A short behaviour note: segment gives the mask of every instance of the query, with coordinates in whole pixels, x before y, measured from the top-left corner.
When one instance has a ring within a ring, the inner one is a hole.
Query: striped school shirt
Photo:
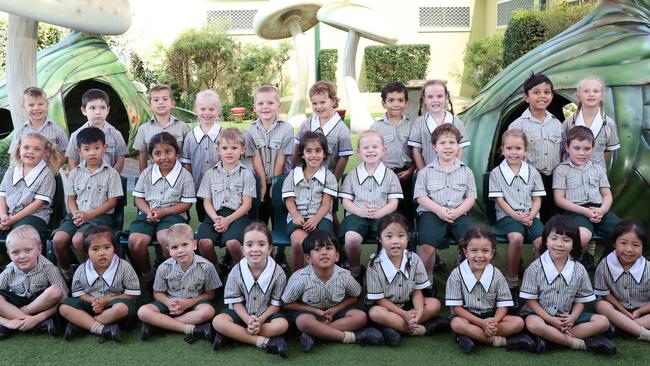
[[[221,126],[214,122],[207,134],[203,132],[200,125],[195,126],[186,136],[183,143],[182,153],[179,160],[183,164],[191,165],[193,179],[195,187],[199,186],[205,172],[213,167],[220,161],[220,157],[217,151],[217,144],[216,142],[221,130]]]
[[[85,294],[94,297],[103,297],[107,296],[111,297],[123,294],[125,295],[138,296],[141,294],[139,281],[136,273],[132,266],[126,261],[114,254],[109,266],[102,275],[97,273],[93,264],[90,260],[86,260],[83,265],[79,266],[75,272],[72,283],[72,297],[79,297]]]
[[[337,196],[338,184],[334,175],[322,165],[309,181],[305,179],[302,167],[297,167],[290,171],[283,183],[282,190],[282,198],[285,200],[290,197],[294,197],[297,210],[299,211],[303,218],[307,219],[316,215],[322,204],[324,194],[330,195],[334,200]],[[332,221],[332,216],[331,211],[333,200],[328,211],[324,218]],[[287,223],[292,222],[292,218],[291,213],[287,213]]]
[[[620,144],[616,125],[615,121],[606,115],[604,120],[602,114],[599,108],[590,128],[595,137],[594,146],[592,151],[591,160],[595,163],[601,165],[604,169],[606,166],[604,155],[604,151],[614,151],[620,149]],[[563,133],[563,142],[560,146],[564,147],[566,143],[566,137],[570,129],[575,126],[586,126],[582,112],[581,110],[576,117],[573,113],[563,123],[564,132]]]
[[[102,166],[92,173],[87,169],[86,162],[82,160],[81,164],[74,168],[70,173],[64,185],[64,191],[66,196],[76,196],[76,203],[79,210],[87,212],[100,206],[111,198],[120,197],[124,195],[122,188],[121,179],[119,174],[115,169],[108,165],[106,161],[102,161]],[[110,209],[105,214],[112,214],[115,209]]]
[[[505,159],[491,171],[489,178],[489,198],[503,197],[510,207],[518,213],[522,213],[530,211],[532,207],[532,197],[542,197],[546,195],[540,173],[533,167],[524,161],[521,162],[521,166],[518,174],[514,173]],[[496,207],[496,219],[499,220],[509,215],[497,204]]]
[[[639,257],[633,265],[627,270],[623,268],[615,252],[611,252],[606,258],[599,263],[595,272],[594,279],[594,293],[601,298],[610,294],[620,301],[623,306],[627,309],[636,309],[650,302],[650,266],[647,260],[643,256]]]
[[[454,162],[449,171],[445,171],[440,165],[437,158],[418,173],[414,189],[414,200],[420,197],[426,196],[442,207],[456,208],[468,197],[476,198],[476,186],[473,173],[461,160],[454,158]],[[430,211],[419,204],[416,211],[419,213]]]
[[[431,286],[422,261],[416,253],[404,250],[399,268],[392,263],[385,250],[381,249],[379,255],[371,260],[366,272],[367,294],[367,299],[373,301],[385,298],[401,308],[411,299],[412,293],[416,290],[421,290]]]
[[[390,169],[398,169],[410,166],[413,162],[412,151],[408,144],[409,135],[413,125],[413,121],[403,114],[401,119],[396,126],[393,126],[386,114],[371,125],[370,129],[378,132],[382,134],[387,151],[382,160],[385,165]]]
[[[345,178],[338,196],[350,200],[359,207],[363,207],[370,205],[380,208],[386,206],[389,200],[394,199],[403,199],[403,194],[399,179],[395,173],[380,162],[373,173],[369,174],[363,162],[352,171]],[[350,212],[346,212],[346,216],[350,215]]]
[[[47,223],[52,212],[51,205],[52,204],[56,185],[54,175],[43,159],[26,175],[23,174],[23,165],[11,166],[7,169],[0,185],[0,196],[5,197],[9,215],[15,215],[21,211],[35,200],[40,200],[46,203],[31,215],[41,218]]]
[[[29,298],[53,285],[58,285],[65,297],[68,293],[68,288],[58,268],[42,255],[39,255],[35,267],[26,273],[21,270],[12,262],[7,265],[5,269],[0,275],[0,289],[7,290],[18,296]]]
[[[307,131],[312,131],[321,133],[326,136],[328,145],[328,157],[323,163],[330,171],[334,172],[337,164],[341,157],[347,157],[354,154],[351,141],[349,128],[344,123],[341,119],[338,113],[334,113],[330,119],[321,127],[319,117],[316,115],[306,119],[299,128],[295,140],[295,144],[299,144],[303,134]]]
[[[166,293],[169,297],[174,298],[188,299],[197,297],[207,291],[216,289],[222,286],[220,279],[213,264],[202,257],[195,254],[192,263],[184,272],[174,258],[170,258],[163,262],[157,269],[153,287],[153,291]]]
[[[526,161],[541,173],[548,176],[552,174],[553,170],[560,162],[560,145],[562,137],[563,127],[561,122],[553,116],[550,112],[546,111],[545,117],[543,121],[539,121],[533,117],[529,109],[526,109],[519,118],[514,121],[509,125],[508,130],[515,129],[520,129],[526,134],[528,141],[528,152],[526,156]]]
[[[246,157],[259,156],[264,168],[267,183],[270,183],[273,176],[277,158],[279,155],[291,156],[293,152],[294,140],[293,128],[290,124],[282,120],[278,119],[272,123],[268,130],[264,126],[259,118],[249,126],[245,133],[245,153]]]
[[[579,167],[574,165],[571,160],[561,163],[555,170],[553,176],[553,189],[565,190],[565,195],[566,199],[578,205],[593,204],[601,205],[603,198],[600,192],[600,188],[609,188],[610,186],[605,170],[603,167],[588,160],[584,165]]]
[[[251,315],[260,316],[271,306],[281,307],[281,297],[287,281],[285,273],[279,265],[269,255],[266,266],[257,279],[254,278],[247,263],[247,259],[243,258],[229,273],[224,291],[224,303],[232,308],[232,304],[244,303],[248,314]]]
[[[324,310],[331,308],[341,302],[347,297],[358,297],[361,292],[361,286],[352,276],[349,271],[335,265],[332,275],[325,283],[315,274],[312,265],[307,266],[293,273],[289,279],[286,287],[282,295],[282,299],[283,303],[287,304],[300,301],[312,307]]]
[[[103,159],[109,166],[113,167],[115,164],[118,157],[128,155],[128,150],[123,137],[118,130],[107,122],[104,122],[103,126],[100,129],[104,132],[107,149],[103,155]],[[65,152],[66,157],[75,159],[80,163],[84,160],[77,152],[77,137],[80,131],[89,127],[94,127],[88,121],[74,132],[72,134],[67,148]]]
[[[435,128],[439,126],[430,114],[428,112],[417,118],[413,124],[407,144],[412,147],[417,148],[422,150],[422,156],[426,165],[434,161],[437,156],[437,154],[433,148],[432,139],[432,134]],[[469,138],[462,121],[456,116],[447,111],[446,111],[442,124],[449,123],[458,129],[461,135],[461,139],[458,143],[459,148],[465,148],[471,145]]]
[[[451,307],[450,312],[454,315],[453,306],[461,306],[473,314],[479,314],[505,307],[511,307],[514,305],[510,291],[505,278],[501,272],[491,264],[488,264],[478,280],[472,270],[466,258],[461,264],[452,271],[447,281],[445,295],[445,305]]]
[[[68,136],[64,129],[46,117],[44,124],[38,129],[34,128],[30,121],[26,122],[16,130],[14,131],[10,146],[8,151],[10,154],[16,151],[20,147],[17,145],[19,139],[30,133],[37,133],[45,137],[56,144],[56,150],[64,154],[68,146]]]
[[[155,164],[147,167],[140,175],[133,192],[134,197],[144,198],[151,208],[165,208],[173,206],[181,202],[186,203],[192,203],[196,202],[195,194],[192,175],[184,169],[177,160],[173,169],[168,173],[166,177],[163,177],[159,167]],[[187,212],[180,215],[187,218]]]

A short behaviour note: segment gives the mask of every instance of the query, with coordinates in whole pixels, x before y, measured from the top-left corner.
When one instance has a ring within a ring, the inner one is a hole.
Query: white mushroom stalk
[[[296,82],[294,90],[294,94],[290,108],[288,112],[288,122],[294,127],[298,126],[305,120],[306,116],[305,112],[309,104],[306,97],[307,93],[308,79],[309,74],[308,67],[306,37],[295,16],[287,21],[288,23],[294,43],[296,66],[297,64],[296,77]]]
[[[353,132],[359,132],[370,128],[374,121],[362,97],[358,86],[355,67],[355,60],[360,37],[357,32],[350,30],[348,34],[344,51],[343,62],[343,80],[348,102],[348,106],[350,110],[350,127]]]

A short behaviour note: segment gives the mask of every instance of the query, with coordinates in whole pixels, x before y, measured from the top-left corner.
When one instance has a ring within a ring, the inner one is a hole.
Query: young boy
[[[217,140],[217,150],[220,156],[220,160],[215,167],[205,173],[196,197],[202,198],[206,214],[205,220],[200,226],[198,231],[199,245],[199,253],[214,265],[218,262],[214,249],[214,243],[225,245],[234,263],[238,263],[242,258],[242,244],[243,230],[250,224],[251,220],[248,214],[252,206],[252,202],[256,195],[256,182],[252,173],[240,163],[239,159],[244,150],[244,141],[241,132],[236,128],[227,128],[222,130]]]
[[[553,182],[554,198],[557,206],[574,219],[579,228],[582,247],[588,249],[583,253],[582,263],[588,271],[594,270],[593,247],[587,247],[595,230],[598,234],[609,239],[620,219],[610,210],[612,203],[612,196],[605,168],[591,160],[591,155],[595,139],[593,133],[589,128],[582,126],[575,126],[568,132],[566,149],[569,155],[569,160],[562,163],[556,168],[553,174]]]
[[[339,260],[338,243],[335,236],[330,232],[318,229],[311,232],[303,242],[303,250],[310,264],[292,274],[282,296],[282,300],[287,310],[293,311],[292,316],[296,326],[301,333],[299,338],[301,347],[304,352],[310,352],[314,346],[314,337],[322,340],[346,343],[358,343],[364,345],[380,345],[384,342],[381,333],[375,328],[363,328],[368,320],[365,312],[352,308],[361,292],[361,287],[348,271],[339,267],[335,263]]]
[[[398,176],[391,170],[386,167],[382,162],[386,149],[382,135],[374,130],[367,130],[360,133],[357,151],[363,162],[348,174],[343,183],[339,196],[346,211],[346,216],[341,225],[341,237],[344,241],[344,248],[352,275],[359,280],[363,278],[360,262],[361,246],[364,239],[378,237],[379,220],[386,215],[396,211],[399,199],[404,199]]]
[[[456,157],[461,137],[459,130],[451,124],[442,124],[433,131],[432,142],[437,158],[427,165],[418,173],[414,190],[414,197],[418,203],[417,211],[418,215],[418,239],[421,250],[420,256],[424,263],[429,280],[433,284],[432,272],[437,250],[446,248],[445,238],[450,231],[456,240],[460,240],[464,234],[474,223],[467,213],[472,207],[476,198],[476,187],[473,173],[469,167]]]
[[[138,129],[133,146],[134,149],[139,151],[138,159],[139,161],[139,171],[141,172],[147,167],[148,161],[149,142],[151,137],[161,132],[168,132],[174,136],[177,141],[179,147],[182,151],[185,135],[189,132],[189,128],[187,124],[171,115],[171,110],[174,105],[172,90],[170,86],[166,85],[155,85],[150,90],[148,96],[149,105],[152,110],[154,115],[151,120],[142,124]]]
[[[128,150],[123,137],[119,131],[105,120],[110,111],[109,97],[107,93],[99,89],[90,89],[83,94],[82,101],[81,112],[89,120],[72,134],[65,154],[68,159],[68,166],[70,170],[74,169],[79,164],[81,157],[77,151],[78,147],[76,142],[79,132],[88,127],[95,127],[100,129],[104,134],[107,147],[103,157],[107,164],[112,167],[119,173],[121,173]]]
[[[261,204],[258,215],[260,220],[265,223],[272,217],[271,194],[271,178],[289,172],[284,170],[287,157],[291,158],[294,137],[292,126],[279,118],[280,104],[278,90],[269,84],[260,87],[255,91],[253,108],[259,118],[250,125],[245,134],[246,148],[246,157],[252,157],[253,168],[261,183]]]
[[[196,242],[192,228],[186,224],[174,224],[168,230],[170,258],[161,264],[156,271],[154,286],[154,302],[141,306],[138,312],[138,317],[142,322],[141,337],[143,341],[160,332],[160,328],[186,334],[185,340],[190,343],[198,339],[212,340],[213,335],[210,320],[214,317],[215,309],[211,302],[214,298],[216,289],[222,286],[214,266],[202,257],[194,254],[196,247]]]
[[[77,146],[77,153],[81,158],[81,164],[72,169],[64,186],[68,212],[62,224],[55,232],[53,242],[58,264],[66,281],[71,281],[73,273],[69,256],[69,247],[72,243],[79,254],[84,258],[83,241],[85,232],[91,224],[101,224],[111,227],[113,223],[112,214],[119,198],[124,195],[119,174],[104,158],[107,148],[104,132],[96,127],[86,127],[77,132],[74,139]]]
[[[6,268],[0,275],[0,340],[5,339],[17,331],[28,331],[33,329],[53,335],[57,332],[56,325],[53,317],[57,311],[57,305],[67,294],[67,287],[57,268],[41,254],[41,245],[39,233],[32,227],[28,225],[23,225],[11,231],[6,240],[6,248],[12,262]]]
[[[534,74],[523,83],[524,94],[523,98],[530,107],[524,111],[521,116],[510,124],[508,129],[519,129],[525,132],[528,139],[528,151],[526,157],[526,161],[538,170],[541,174],[547,197],[552,197],[552,172],[559,164],[561,159],[560,146],[563,128],[561,122],[546,110],[553,100],[553,85],[549,78],[542,74]],[[543,199],[539,214],[543,223],[556,214],[555,203],[550,199]]]
[[[405,198],[400,200],[397,208],[407,219],[412,227],[415,216],[415,208],[413,204],[412,176],[416,168],[413,158],[411,148],[407,145],[408,139],[413,123],[404,113],[408,105],[408,92],[405,86],[400,82],[395,81],[387,84],[381,91],[382,105],[386,110],[384,116],[373,124],[369,129],[382,133],[387,150],[382,161],[385,166],[397,174]]]
[[[47,118],[48,104],[47,95],[42,89],[35,87],[28,87],[23,94],[23,103],[22,108],[28,117],[28,121],[14,131],[9,149],[9,156],[18,148],[17,144],[20,138],[29,133],[39,133],[56,144],[56,148],[59,153],[59,167],[65,163],[65,158],[64,154],[68,145],[68,134],[58,125]]]

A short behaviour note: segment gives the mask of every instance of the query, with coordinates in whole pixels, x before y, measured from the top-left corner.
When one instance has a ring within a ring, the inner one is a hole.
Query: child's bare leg
[[[53,307],[58,304],[61,300],[63,296],[63,292],[61,288],[57,285],[51,285],[40,295],[30,303],[20,309],[24,314],[31,315],[35,315],[45,311]]]
[[[72,243],[82,262],[86,260],[87,258],[85,252],[83,248],[83,244],[84,234],[82,233],[75,233],[75,234],[72,238]]]
[[[577,338],[584,339],[597,335],[606,331],[610,324],[608,320],[604,315],[598,314],[594,314],[588,322],[583,323],[576,325],[571,329],[571,333],[573,337]]]
[[[177,320],[186,324],[192,324],[197,325],[208,321],[212,319],[215,315],[215,311],[214,307],[208,304],[199,304],[191,311],[185,313],[175,318]]]
[[[302,244],[307,234],[304,230],[300,229],[295,229],[290,236],[291,240],[292,262],[292,271],[296,271],[304,267],[304,252],[302,246]]]
[[[567,347],[571,347],[577,339],[569,335],[564,333],[552,326],[548,324],[540,317],[536,315],[529,315],[525,320],[526,328],[532,333],[554,343]]]
[[[345,241],[344,248],[349,264],[350,268],[349,269],[353,277],[359,276],[361,270],[360,265],[361,245],[364,238],[356,232],[352,231],[347,231],[345,234]]]
[[[233,240],[228,240],[225,244],[228,251],[234,263],[238,263],[243,257],[243,253],[242,244],[237,240],[235,239],[231,239]]]
[[[601,300],[596,303],[595,307],[597,312],[607,317],[611,323],[612,323],[618,328],[637,337],[639,337],[641,333],[641,327],[646,328],[648,328],[637,321],[647,317],[650,321],[650,316],[646,316],[635,320],[618,311],[612,304],[605,300]]]
[[[65,271],[69,271],[71,266],[69,254],[69,247],[71,244],[72,237],[67,233],[62,231],[57,231],[53,238],[53,242],[55,253],[59,267]]]
[[[85,330],[89,331],[96,321],[94,317],[82,310],[73,307],[66,304],[62,304],[59,308],[60,314],[71,323]]]
[[[534,239],[532,243],[534,247],[534,251],[533,255],[534,259],[535,259],[539,258],[540,254],[540,249],[542,241],[542,239],[541,237]]]
[[[96,321],[104,325],[111,324],[115,323],[127,317],[129,309],[124,303],[117,303],[113,304],[110,308],[106,309],[101,313],[95,316]]]
[[[509,242],[507,250],[507,268],[506,275],[508,279],[513,280],[518,278],[519,267],[523,245],[524,237],[520,233],[516,232],[512,232],[507,235]]]
[[[162,250],[164,258],[169,258],[170,254],[169,253],[169,246],[168,233],[168,229],[161,229],[163,230],[159,230],[156,234],[156,238]]]
[[[585,249],[588,244],[591,240],[592,234],[592,232],[588,230],[589,229],[583,227],[579,227],[579,230],[582,248]]]
[[[203,238],[198,241],[198,246],[200,255],[215,265],[219,262],[217,258],[212,240],[207,238]]]
[[[152,238],[147,235],[139,233],[132,233],[129,235],[128,242],[129,250],[133,258],[136,269],[142,274],[147,274],[153,272],[149,261],[148,246],[151,242]],[[152,277],[145,280],[152,280],[154,276],[150,276]]]
[[[517,316],[506,315],[497,325],[497,330],[496,334],[499,336],[506,337],[516,334],[524,330],[525,326],[525,322],[521,317]]]
[[[339,330],[344,331],[355,331],[365,326],[367,322],[367,315],[363,311],[356,309],[350,309],[345,315],[345,316],[330,323],[331,326]]]
[[[22,317],[28,315],[12,304],[5,299],[4,296],[0,295],[0,325],[6,326],[12,328],[8,325],[8,321]]]
[[[286,333],[289,327],[289,324],[287,320],[283,318],[275,318],[269,322],[262,324],[260,328],[260,335],[269,338],[282,335]]]
[[[400,315],[389,310],[381,306],[376,305],[376,306],[371,307],[368,313],[369,318],[374,322],[382,326],[394,329],[402,333],[408,334],[410,330],[409,329],[408,325]]]
[[[312,314],[301,314],[296,320],[296,327],[302,332],[304,332],[316,338],[328,341],[332,341],[341,342],[344,338],[344,331],[334,328],[332,324],[328,324],[320,321]]]
[[[424,297],[424,306],[421,318],[420,323],[422,323],[429,320],[438,314],[441,308],[441,302],[437,298],[429,297]]]
[[[490,344],[492,343],[492,337],[487,337],[484,332],[482,328],[470,322],[466,319],[459,316],[455,316],[450,323],[451,328],[455,333],[466,336],[481,343]]]
[[[225,314],[219,314],[213,319],[212,324],[216,331],[225,336],[238,342],[247,344],[251,345],[255,345],[258,337],[257,335],[252,335],[247,332],[245,327],[239,325],[234,323],[233,319],[229,316]]]
[[[430,277],[432,276],[435,260],[437,248],[431,244],[426,243],[420,245],[420,256],[424,264],[427,275]]]
[[[163,329],[169,330],[181,333],[185,333],[186,326],[187,324],[180,321],[166,314],[161,313],[159,309],[156,306],[149,304],[141,306],[138,312],[138,316],[141,321]]]

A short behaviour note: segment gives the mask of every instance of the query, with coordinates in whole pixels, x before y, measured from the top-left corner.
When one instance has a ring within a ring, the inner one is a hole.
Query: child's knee
[[[371,307],[368,311],[368,317],[373,321],[377,321],[383,319],[388,311],[388,310],[380,306],[376,305]]]
[[[132,252],[134,250],[139,251],[146,250],[146,248],[149,244],[151,240],[150,238],[144,235],[133,234],[129,236],[128,243],[129,248]]]
[[[546,325],[544,321],[539,317],[535,315],[529,315],[525,320],[525,327],[530,331],[536,334],[538,334],[541,330]]]
[[[215,310],[213,306],[208,304],[201,304],[196,307],[195,311],[197,311],[200,315],[202,317],[205,319],[210,319],[214,317],[215,315]]]
[[[356,232],[352,231],[347,231],[344,236],[345,242],[345,246],[348,247],[352,246],[353,247],[357,247],[361,245],[361,241],[363,240],[362,236]]]
[[[59,301],[63,298],[64,294],[63,290],[57,285],[52,285],[46,289],[41,295],[42,296],[43,296],[47,299],[53,301]]]
[[[586,228],[582,227],[580,227],[579,230],[581,241],[583,247],[587,244],[588,244],[591,239],[592,235],[592,232]]]
[[[119,315],[124,316],[128,315],[129,308],[128,307],[126,304],[119,302],[114,304],[113,304],[111,308],[115,310]]]
[[[297,328],[302,331],[309,327],[309,324],[315,321],[317,321],[313,314],[301,314],[296,318],[295,323]]]
[[[67,233],[61,232],[57,232],[54,236],[52,240],[55,248],[56,250],[67,249],[67,248],[70,244],[70,237]]]
[[[226,243],[227,250],[232,253],[233,252],[238,252],[242,250],[242,246],[240,242],[238,240],[232,239],[233,240],[228,240]]]
[[[456,316],[450,320],[450,326],[453,331],[457,331],[463,329],[464,327],[468,322],[464,319],[458,316]]]
[[[603,315],[599,314],[595,314],[591,316],[590,322],[591,322],[597,326],[601,331],[605,331],[609,326],[610,324],[608,318]]]
[[[214,249],[214,245],[212,241],[212,240],[204,238],[205,239],[200,239],[198,242],[199,250],[201,253],[209,251]]]
[[[522,248],[523,246],[524,237],[519,233],[510,233],[508,236],[509,241],[509,245],[512,246],[519,248]]]

